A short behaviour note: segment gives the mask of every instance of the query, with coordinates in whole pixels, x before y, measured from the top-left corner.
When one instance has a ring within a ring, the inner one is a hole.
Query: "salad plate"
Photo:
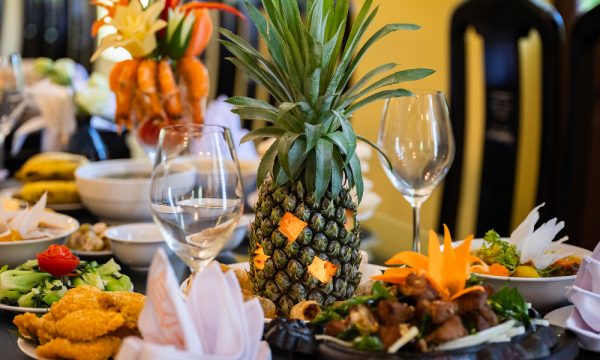
[[[577,275],[544,277],[526,277],[504,276],[481,274],[474,274],[479,278],[497,290],[504,286],[507,283],[517,288],[523,297],[535,308],[542,312],[549,311],[558,307],[568,304],[565,292],[566,288],[573,285]],[[592,255],[589,250],[572,245],[562,243],[555,246],[556,251],[571,255],[582,257]],[[471,246],[472,252],[480,249],[483,245],[485,239],[473,239]],[[459,246],[463,241],[457,241],[453,243],[453,247]],[[507,240],[505,237],[501,239]]]
[[[50,308],[42,308],[26,307],[14,306],[3,304],[0,303],[0,310],[17,313],[26,313],[24,312],[37,313],[42,314],[48,312]]]

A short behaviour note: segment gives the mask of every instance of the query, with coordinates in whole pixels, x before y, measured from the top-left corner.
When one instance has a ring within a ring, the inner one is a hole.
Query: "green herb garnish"
[[[479,258],[488,264],[492,264],[497,263],[506,267],[512,273],[519,264],[520,258],[520,254],[516,247],[508,242],[501,239],[500,235],[492,229],[484,235],[484,242],[478,253]]]
[[[529,309],[525,300],[516,289],[505,285],[502,289],[490,297],[488,301],[493,310],[503,318],[509,318],[517,320],[527,326],[530,324],[531,317],[529,315]]]

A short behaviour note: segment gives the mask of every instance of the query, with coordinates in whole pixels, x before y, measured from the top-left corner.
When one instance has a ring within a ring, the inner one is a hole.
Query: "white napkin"
[[[546,204],[542,203],[533,209],[522,223],[511,233],[509,242],[515,245],[521,254],[520,262],[525,263],[531,260],[536,268],[543,269],[550,265],[557,260],[570,255],[570,253],[560,252],[560,253],[552,251],[557,245],[568,240],[567,236],[563,237],[557,241],[553,241],[556,236],[564,227],[564,221],[557,223],[557,218],[554,218],[535,229],[535,226],[540,216],[538,210]]]
[[[0,235],[11,230],[17,231],[23,239],[35,239],[45,237],[50,235],[48,232],[37,229],[46,206],[47,196],[45,192],[38,202],[32,207],[18,213],[10,219],[4,211],[3,207],[0,206]]]
[[[76,130],[75,111],[71,96],[71,92],[69,88],[52,83],[49,79],[45,79],[25,89],[25,93],[26,101],[37,108],[41,114],[27,121],[15,131],[11,151],[13,155],[17,154],[21,149],[26,138],[31,133],[43,129],[41,148],[41,152],[54,151],[59,151],[68,143],[70,135]]]
[[[186,301],[182,299],[178,283],[165,253],[161,248],[155,255],[148,276],[147,298],[138,323],[143,339],[132,337],[126,338],[115,360],[157,360],[161,359],[184,360],[241,360],[270,359],[271,355],[269,345],[262,340],[264,314],[257,300],[243,301],[239,284],[233,272],[223,273],[217,263],[213,263],[194,277],[192,289]]]
[[[227,127],[231,130],[233,141],[238,153],[238,158],[241,160],[257,160],[258,156],[253,142],[248,142],[240,145],[241,138],[249,132],[246,128],[242,128],[239,116],[231,112],[234,106],[225,102],[228,97],[221,95],[207,106],[205,118],[205,124],[210,125],[217,125]]]

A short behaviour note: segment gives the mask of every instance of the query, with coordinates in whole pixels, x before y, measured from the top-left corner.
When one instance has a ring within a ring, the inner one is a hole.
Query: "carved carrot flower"
[[[382,275],[375,276],[371,279],[397,284],[403,283],[408,275],[415,273],[424,275],[442,298],[452,300],[472,291],[486,291],[482,286],[474,286],[466,288],[466,282],[472,270],[472,266],[486,267],[484,262],[469,253],[473,236],[467,237],[462,244],[453,249],[452,240],[448,228],[444,225],[444,251],[440,249],[438,237],[434,231],[429,232],[428,256],[410,251],[399,252],[387,261],[386,265],[404,265],[408,267],[399,267],[387,269]]]

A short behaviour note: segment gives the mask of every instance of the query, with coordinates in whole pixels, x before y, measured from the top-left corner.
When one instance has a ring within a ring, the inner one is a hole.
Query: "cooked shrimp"
[[[183,111],[179,91],[170,65],[168,60],[164,59],[159,63],[158,72],[158,80],[161,93],[163,97],[164,107],[169,118],[173,120],[179,119],[182,115]]]
[[[121,66],[116,69],[120,71],[112,79],[116,86],[116,90],[114,90],[116,98],[116,122],[119,128],[130,123],[131,121],[130,116],[133,94],[136,84],[136,77],[138,66],[140,61],[135,59],[123,61]]]
[[[140,64],[137,71],[138,90],[140,90],[142,102],[147,113],[147,116],[151,118],[162,118],[162,109],[158,95],[156,78],[158,63],[151,59],[144,59]]]
[[[184,57],[179,60],[178,66],[185,85],[187,89],[187,101],[192,108],[193,116],[193,121],[196,123],[202,123],[204,116],[204,103],[209,91],[209,83],[208,70],[201,61],[194,57]]]

